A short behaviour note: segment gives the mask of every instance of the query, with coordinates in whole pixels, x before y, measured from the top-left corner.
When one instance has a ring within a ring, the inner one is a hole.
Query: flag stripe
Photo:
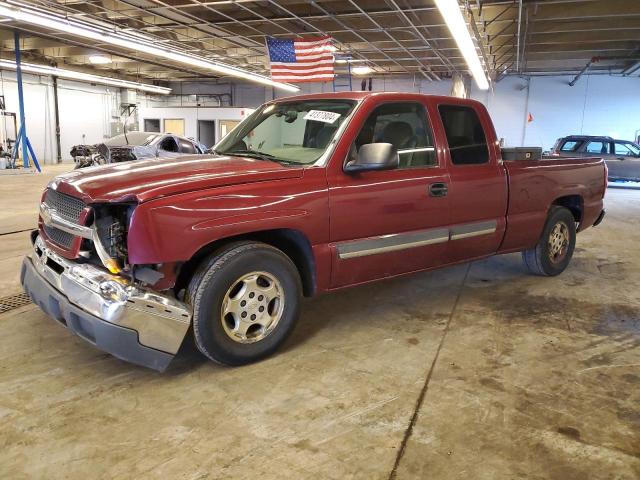
[[[281,75],[272,75],[272,80],[285,81],[290,81],[299,80],[301,81],[315,79],[333,79],[334,75],[332,74],[315,74],[313,75],[305,75],[301,77],[297,75],[291,75],[287,76]]]
[[[271,65],[272,69],[276,69],[280,67],[295,68],[300,67],[301,69],[320,66],[327,67],[333,67],[333,61],[328,62],[324,61],[322,62],[301,62],[293,64],[294,63],[272,63]]]
[[[289,73],[298,75],[302,74],[311,73],[316,73],[320,72],[333,74],[334,71],[332,67],[318,67],[301,69],[281,67],[277,69],[272,69],[272,74],[276,74]]]

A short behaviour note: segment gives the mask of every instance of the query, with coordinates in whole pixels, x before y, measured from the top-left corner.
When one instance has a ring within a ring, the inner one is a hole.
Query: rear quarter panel
[[[604,161],[600,158],[563,158],[532,161],[521,160],[504,162],[509,180],[509,203],[507,213],[507,229],[500,251],[502,253],[527,249],[536,245],[542,232],[550,208],[558,198],[575,195],[582,197],[582,217],[579,228],[580,231],[592,226],[603,208],[603,200],[606,188],[606,171]]]

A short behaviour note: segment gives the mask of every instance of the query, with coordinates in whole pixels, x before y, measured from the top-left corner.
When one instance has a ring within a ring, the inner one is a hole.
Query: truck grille
[[[73,242],[74,236],[68,233],[58,229],[44,225],[44,231],[49,240],[62,247],[66,249],[70,249]]]
[[[78,223],[82,212],[85,207],[85,203],[79,199],[48,188],[44,201],[46,205],[55,209],[58,215],[71,222]]]
[[[58,215],[67,220],[76,224],[81,224],[80,219],[83,211],[86,206],[82,200],[59,192],[48,188],[44,199],[44,203],[55,210]],[[43,225],[43,229],[47,239],[65,250],[71,250],[73,247],[75,236],[71,234],[48,225]]]

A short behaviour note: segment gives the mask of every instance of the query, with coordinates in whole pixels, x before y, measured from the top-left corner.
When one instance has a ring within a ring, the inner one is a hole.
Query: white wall
[[[109,121],[113,107],[117,103],[118,89],[58,79],[58,93],[61,133],[62,158],[66,161],[72,160],[69,152],[72,146],[83,142],[83,135],[87,143],[97,143],[110,135]],[[39,162],[43,164],[56,163],[56,147],[53,88],[51,78],[23,74],[23,82],[25,106],[25,117],[28,136]],[[18,117],[18,128],[20,128],[19,121],[17,86],[14,72],[3,71],[0,91],[5,97],[6,111],[15,112]]]
[[[539,145],[546,149],[551,148],[558,137],[574,134],[597,135],[607,135],[617,138],[633,140],[635,132],[640,128],[640,78],[597,75],[585,75],[572,87],[568,85],[573,77],[564,76],[550,77],[532,77],[528,80],[520,77],[510,76],[497,83],[493,92],[480,92],[474,89],[471,97],[483,102],[488,108],[496,125],[497,135],[504,138],[507,146]],[[527,122],[528,112],[533,116],[533,122]]]

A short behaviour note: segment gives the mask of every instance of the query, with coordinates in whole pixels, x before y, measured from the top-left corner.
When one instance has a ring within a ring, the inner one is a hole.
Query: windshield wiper
[[[251,150],[235,150],[228,152],[224,152],[224,154],[229,155],[233,155],[237,154],[249,157],[254,157],[259,159],[268,160],[272,160],[276,159],[276,157],[268,153]]]
[[[275,161],[273,162],[289,165],[300,165],[300,163],[294,161],[282,159],[268,153],[251,150],[235,150],[228,152],[219,152],[220,154],[227,155],[232,155],[236,154],[257,159],[269,161]]]

